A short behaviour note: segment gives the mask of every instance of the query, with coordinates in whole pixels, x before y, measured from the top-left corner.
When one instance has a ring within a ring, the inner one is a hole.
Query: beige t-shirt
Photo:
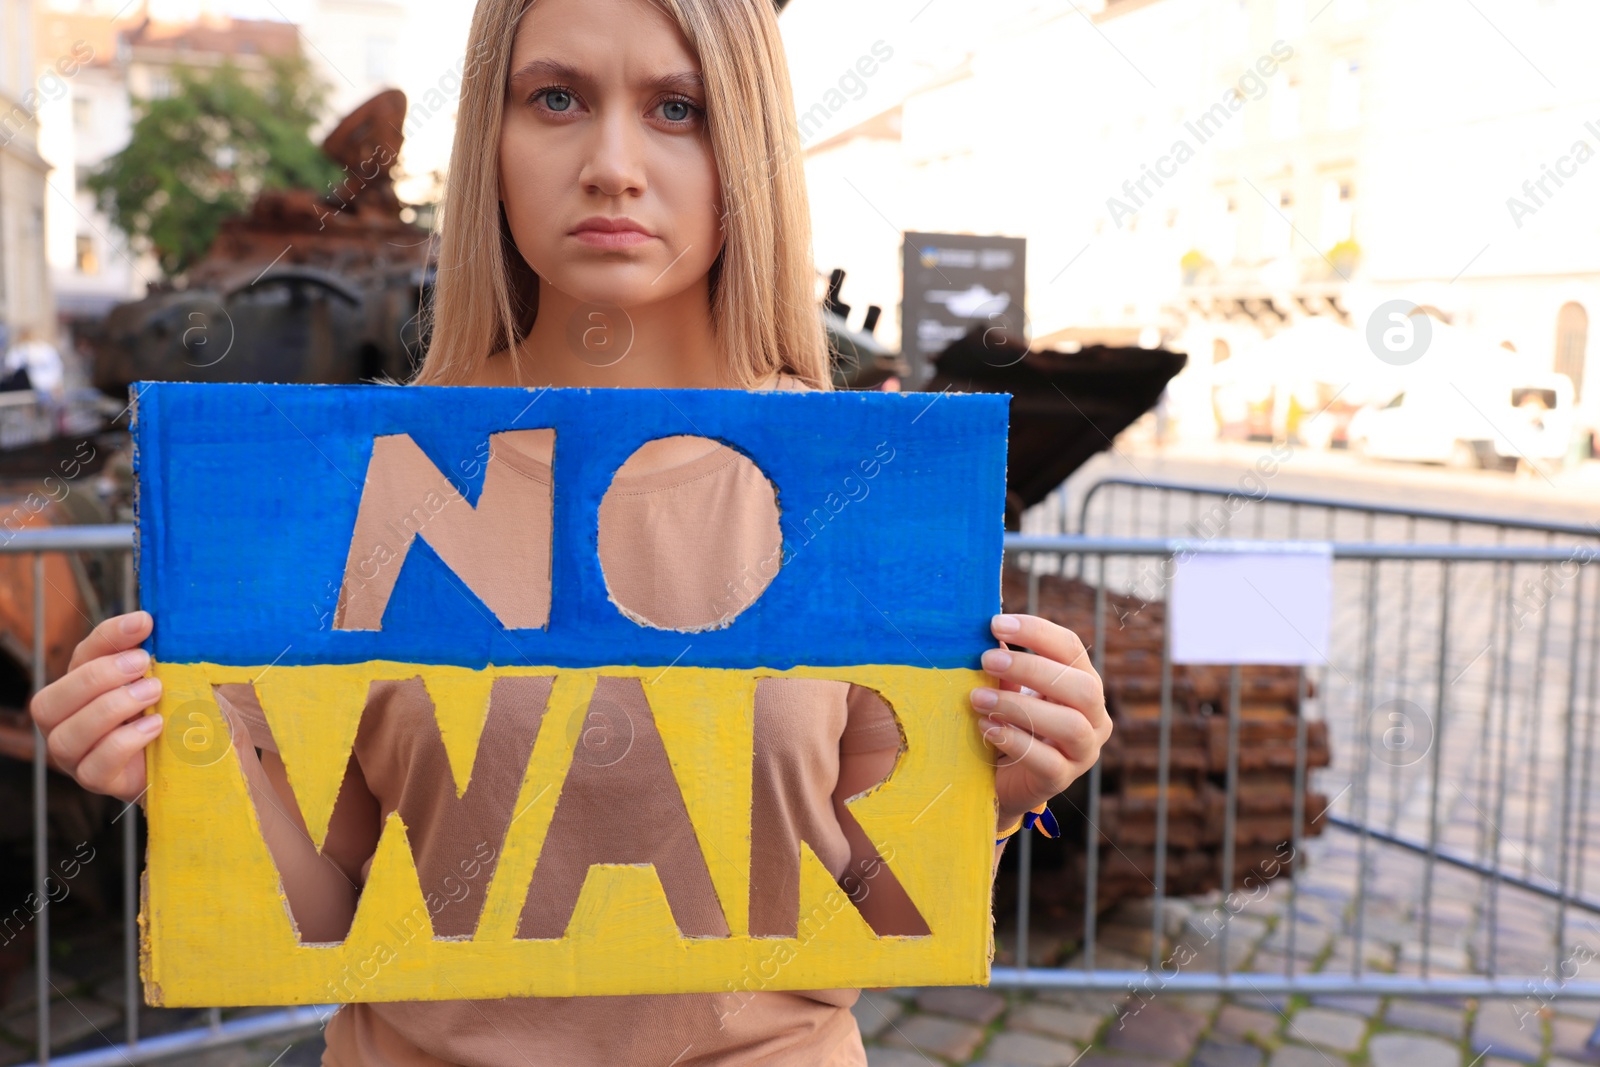
[[[335,1067],[471,1067],[753,1064],[859,1067],[867,1062],[850,1008],[858,990],[780,992],[740,988],[726,993],[346,1004],[329,1020],[323,1064]],[[758,683],[753,782],[752,932],[791,936],[797,910],[799,842],[803,838],[848,890],[851,870],[879,871],[862,913],[880,934],[924,934],[928,930],[843,803],[889,776],[902,741],[892,713],[876,694],[845,682],[783,678]],[[398,810],[407,827],[436,937],[472,936],[552,684],[548,677],[498,681],[467,790],[459,799],[427,691],[418,681],[374,683],[358,731],[347,788],[365,788],[383,816]],[[569,845],[540,855],[518,929],[518,937],[561,937],[591,862],[653,862],[685,936],[726,936],[728,931],[679,794],[650,787],[665,759],[642,688],[637,679],[602,679],[589,715],[603,704],[605,732],[626,723],[626,759],[602,745],[575,753],[548,835]],[[772,489],[737,452],[721,444],[699,458],[659,472],[619,476],[603,506],[602,558],[613,596],[627,595],[625,609],[675,629],[686,629],[713,604],[735,612],[759,590],[727,578],[728,559],[761,559],[775,550]],[[218,701],[247,725],[256,747],[276,750],[250,686],[222,686]],[[512,465],[522,476],[550,481],[549,465],[522,455]],[[275,857],[279,865],[320,861],[305,853]]]

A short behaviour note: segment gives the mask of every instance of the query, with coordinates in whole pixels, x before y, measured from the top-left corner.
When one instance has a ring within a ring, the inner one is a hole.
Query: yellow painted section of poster
[[[732,936],[749,934],[750,807],[756,676],[738,671],[672,670],[644,679],[644,692],[655,713],[656,723]]]
[[[324,832],[352,748],[366,686],[374,679],[422,678],[436,704],[458,791],[464,790],[495,678],[554,674],[552,691],[473,939],[434,940],[403,821],[388,815],[349,936],[339,944],[300,944],[235,751],[208,762],[183,759],[164,741],[147,748],[149,841],[141,920],[141,971],[149,1004],[175,1007],[890,986],[986,983],[992,947],[990,905],[995,775],[966,698],[981,672],[888,666],[737,670],[650,667],[465,669],[377,662],[344,666],[245,668],[157,663],[165,694],[155,713],[171,717],[221,683],[254,682],[298,796],[309,798],[308,824]],[[851,804],[853,812],[933,931],[924,937],[876,937],[811,849],[802,845],[800,920],[797,938],[748,937],[749,812],[754,685],[761,677],[807,677],[853,682],[875,690],[896,710],[907,748],[889,781]],[[516,938],[521,908],[595,683],[600,676],[640,677],[733,935],[725,938],[680,937],[656,872],[649,866],[598,865],[589,871],[566,937],[554,941]]]

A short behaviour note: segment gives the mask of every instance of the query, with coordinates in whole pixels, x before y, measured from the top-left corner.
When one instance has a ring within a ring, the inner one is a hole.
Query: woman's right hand
[[[161,732],[162,718],[142,714],[160,699],[161,681],[145,676],[151,657],[139,645],[151,632],[154,622],[149,612],[139,611],[102,621],[75,649],[66,674],[34,694],[29,711],[44,736],[49,762],[91,792],[106,794],[132,804],[145,792],[147,782],[144,750]]]

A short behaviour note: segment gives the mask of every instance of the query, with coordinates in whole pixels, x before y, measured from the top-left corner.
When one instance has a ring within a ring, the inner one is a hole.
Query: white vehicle
[[[1417,378],[1383,404],[1361,410],[1350,422],[1349,437],[1353,450],[1368,457],[1400,461],[1446,463],[1456,466],[1500,466],[1518,459],[1558,461],[1566,457],[1574,428],[1574,398],[1571,380],[1561,374],[1535,374],[1472,382]]]

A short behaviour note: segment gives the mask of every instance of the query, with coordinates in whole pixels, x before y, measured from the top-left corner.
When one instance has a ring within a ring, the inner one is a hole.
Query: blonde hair
[[[708,134],[720,176],[725,246],[709,274],[712,323],[727,359],[725,377],[732,388],[754,388],[785,372],[820,390],[832,387],[827,353],[816,295],[809,212],[789,77],[772,0],[650,0],[674,18],[699,58],[707,96]],[[458,384],[469,380],[487,356],[514,347],[526,336],[537,314],[538,280],[517,249],[500,206],[498,152],[483,147],[499,144],[512,46],[520,19],[536,0],[479,0],[470,33],[476,49],[465,69],[448,185],[439,219],[439,256],[431,319],[431,343],[414,381],[420,384]]]

